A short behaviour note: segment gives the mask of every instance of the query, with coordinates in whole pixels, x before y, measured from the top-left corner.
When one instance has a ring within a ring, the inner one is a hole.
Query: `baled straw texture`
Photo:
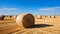
[[[33,15],[31,14],[21,14],[17,16],[16,21],[17,24],[22,27],[29,27],[33,25],[34,25],[35,21],[35,19]]]

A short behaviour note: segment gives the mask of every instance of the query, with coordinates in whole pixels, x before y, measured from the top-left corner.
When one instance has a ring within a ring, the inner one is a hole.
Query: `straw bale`
[[[16,19],[16,23],[20,26],[25,27],[29,27],[34,25],[35,21],[35,19],[33,15],[31,14],[21,14],[17,16]]]
[[[1,17],[0,15],[0,20],[4,20],[4,17],[6,17],[2,15]]]

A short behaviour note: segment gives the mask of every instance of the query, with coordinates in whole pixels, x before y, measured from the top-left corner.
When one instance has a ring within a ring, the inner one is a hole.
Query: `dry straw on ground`
[[[16,23],[20,26],[21,26],[25,28],[25,27],[29,27],[33,25],[34,25],[35,20],[33,15],[31,14],[22,14],[18,15],[16,19]]]

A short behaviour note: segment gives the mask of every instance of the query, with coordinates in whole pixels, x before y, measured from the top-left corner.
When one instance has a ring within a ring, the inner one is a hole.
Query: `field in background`
[[[3,19],[5,20],[0,20],[0,34],[60,34],[60,16],[56,16],[55,18],[53,17],[49,18],[51,17],[45,17],[47,16],[43,17],[45,16],[40,17],[38,16],[39,17],[35,16],[35,25],[31,27],[27,28],[24,29],[24,28],[18,26],[15,21],[15,18],[11,18],[10,20],[9,16],[7,19],[7,17]],[[8,18],[9,18],[9,19],[8,20]]]

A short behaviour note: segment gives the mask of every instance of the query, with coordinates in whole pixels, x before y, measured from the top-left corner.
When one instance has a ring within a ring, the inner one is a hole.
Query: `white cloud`
[[[0,10],[17,10],[19,8],[10,8],[2,7],[4,8],[0,8]]]
[[[60,9],[60,7],[53,7],[49,8],[40,8],[39,11],[54,11]]]
[[[0,15],[15,15],[20,13],[20,11],[21,13],[23,9],[19,8],[13,8],[1,7],[0,10]]]

